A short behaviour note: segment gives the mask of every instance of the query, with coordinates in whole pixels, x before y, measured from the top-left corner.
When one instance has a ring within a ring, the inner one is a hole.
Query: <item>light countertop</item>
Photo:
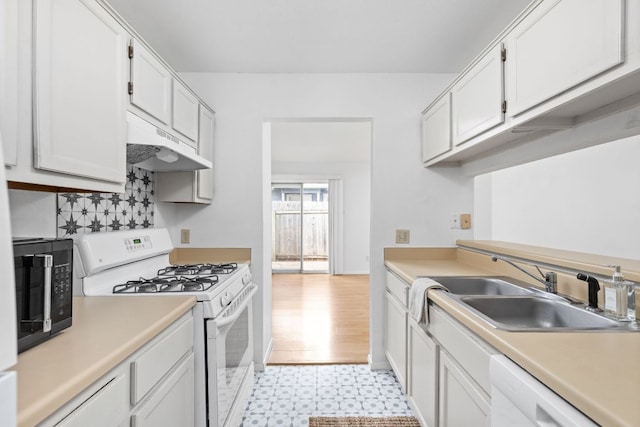
[[[441,292],[431,291],[428,299],[442,308],[475,333],[515,362],[596,422],[604,426],[637,426],[640,422],[640,407],[637,403],[640,395],[640,370],[637,365],[640,358],[640,333],[608,332],[584,332],[570,333],[548,332],[511,332],[494,329],[470,312],[454,302]],[[385,266],[409,284],[418,276],[473,275],[504,275],[505,270],[498,268],[494,271],[490,268],[496,264],[482,260],[475,262],[481,255],[475,254],[468,257],[453,249],[416,249],[416,253],[385,252]]]
[[[180,247],[174,249],[170,255],[170,262],[173,264],[210,263],[224,263],[235,262],[239,264],[251,264],[251,249],[247,248],[202,248]]]
[[[156,296],[128,298],[112,296],[94,297],[73,297],[73,325],[45,342],[20,354],[17,365],[12,369],[17,372],[18,400],[17,416],[19,426],[32,426],[39,423],[119,364],[193,307],[197,300],[193,297],[184,296],[160,297]]]

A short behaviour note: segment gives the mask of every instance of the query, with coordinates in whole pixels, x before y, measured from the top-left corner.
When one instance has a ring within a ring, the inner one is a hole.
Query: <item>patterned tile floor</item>
[[[267,366],[264,372],[256,373],[255,386],[244,415],[242,426],[284,426],[289,427],[308,426],[308,416],[409,416],[413,414],[392,371],[371,371],[367,365],[320,365],[316,366]]]

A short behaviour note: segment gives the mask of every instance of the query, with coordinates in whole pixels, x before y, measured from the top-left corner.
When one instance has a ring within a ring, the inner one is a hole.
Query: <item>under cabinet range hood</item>
[[[188,171],[212,168],[212,162],[197,154],[195,149],[171,134],[128,111],[127,116],[128,131],[127,138],[127,162],[147,170],[159,172],[178,171]]]

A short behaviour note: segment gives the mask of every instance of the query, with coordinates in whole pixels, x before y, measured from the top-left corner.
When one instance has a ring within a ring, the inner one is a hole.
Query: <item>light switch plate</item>
[[[399,244],[409,244],[410,242],[410,230],[402,229],[397,229],[396,232],[396,243]]]
[[[182,244],[189,244],[190,242],[190,229],[181,229],[181,235],[180,240]]]

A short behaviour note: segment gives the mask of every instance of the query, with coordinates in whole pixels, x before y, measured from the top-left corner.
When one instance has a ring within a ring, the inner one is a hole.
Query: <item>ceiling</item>
[[[272,163],[368,163],[370,159],[371,145],[371,121],[297,121],[293,122],[271,122],[271,147]]]
[[[457,73],[515,17],[531,0],[191,0],[106,0],[178,72],[317,73]]]

